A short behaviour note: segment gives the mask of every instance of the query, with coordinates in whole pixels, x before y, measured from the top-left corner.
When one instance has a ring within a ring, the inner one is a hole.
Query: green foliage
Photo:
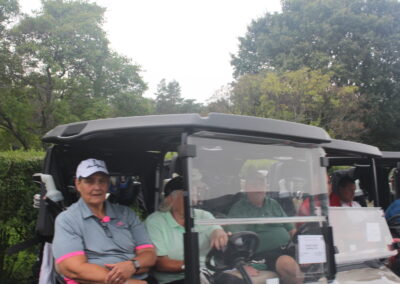
[[[157,86],[156,99],[155,101],[156,105],[156,113],[160,114],[177,113],[179,112],[179,108],[183,101],[183,99],[181,96],[181,88],[178,82],[174,80],[168,83],[163,78]]]
[[[155,102],[151,99],[140,96],[138,96],[133,93],[124,93],[121,94],[113,100],[111,114],[112,117],[127,116],[146,115],[154,113],[155,106]]]
[[[132,64],[131,60],[110,50],[108,40],[102,27],[103,21],[104,9],[95,4],[84,1],[50,0],[42,2],[43,7],[33,16],[21,15],[19,23],[12,17],[18,14],[18,9],[12,9],[17,2],[2,0],[7,5],[3,17],[0,13],[0,27],[4,27],[0,43],[0,124],[1,134],[12,144],[4,145],[5,149],[12,147],[35,148],[40,147],[39,137],[58,124],[114,116],[146,114],[152,111],[151,103],[142,96],[147,87],[140,75],[140,66]],[[5,25],[14,19],[13,25]]]
[[[0,8],[1,6],[0,13],[0,35],[3,35],[4,30],[6,26],[10,21],[13,17],[15,17],[19,12],[18,0],[0,0]]]
[[[0,218],[2,221],[0,223],[0,281],[2,283],[8,279],[12,283],[22,283],[33,277],[31,268],[36,259],[37,253],[37,248],[32,248],[11,256],[6,256],[5,251],[8,247],[33,237],[37,214],[37,210],[32,207],[33,195],[39,192],[37,187],[32,183],[32,174],[40,171],[44,153],[33,151],[26,152],[18,151],[11,151],[7,152],[0,152]]]
[[[232,88],[231,84],[229,84],[222,87],[214,93],[214,95],[209,99],[208,104],[206,108],[207,112],[228,113],[233,113],[233,103],[231,102],[231,98]]]
[[[234,112],[239,114],[280,119],[319,126],[324,128],[329,131],[338,138],[344,139],[357,140],[363,130],[363,125],[360,119],[360,113],[358,112],[362,99],[359,95],[356,87],[339,87],[332,84],[330,76],[319,71],[314,71],[304,68],[299,70],[290,72],[286,72],[279,74],[276,72],[264,72],[252,75],[246,75],[239,78],[233,87],[231,99],[234,107]]]
[[[362,115],[362,122],[366,129],[361,138],[366,142],[386,148],[392,149],[400,147],[400,134],[397,130],[400,123],[400,115],[398,111],[400,104],[399,88],[400,82],[399,53],[400,23],[397,18],[400,13],[400,3],[395,0],[284,0],[282,4],[282,13],[268,14],[252,22],[245,36],[240,38],[240,45],[238,55],[232,57],[232,64],[237,78],[246,74],[257,74],[263,71],[277,71],[284,72],[297,70],[307,67],[313,70],[319,70],[323,73],[329,73],[334,85],[339,87],[344,86],[356,86],[364,100],[359,109],[365,111]],[[343,105],[348,101],[338,102]]]
[[[165,79],[162,79],[157,87],[157,91],[155,94],[156,98],[155,103],[155,110],[157,114],[162,114],[185,113],[200,113],[204,108],[201,103],[197,103],[192,99],[186,99],[182,98],[181,93],[181,88],[178,82],[175,80],[167,83]]]

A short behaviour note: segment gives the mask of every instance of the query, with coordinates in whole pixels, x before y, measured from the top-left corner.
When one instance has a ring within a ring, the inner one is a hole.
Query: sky
[[[182,97],[186,99],[194,99],[198,102],[205,103],[222,87],[233,81],[233,69],[230,63],[231,55],[238,52],[239,37],[244,36],[251,21],[263,16],[267,12],[271,13],[280,11],[280,0],[204,0],[200,1],[184,0],[95,0],[97,4],[106,8],[104,29],[107,33],[111,48],[118,53],[131,58],[133,62],[141,66],[142,70],[141,75],[150,88],[144,96],[154,98],[158,83],[164,78],[168,81],[175,80],[180,84]],[[22,11],[28,13],[41,7],[40,0],[19,0]]]

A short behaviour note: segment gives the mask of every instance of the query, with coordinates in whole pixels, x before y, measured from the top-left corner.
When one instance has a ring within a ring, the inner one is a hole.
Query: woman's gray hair
[[[171,210],[172,208],[172,200],[176,198],[177,194],[179,191],[180,190],[176,190],[172,192],[171,192],[169,196],[171,196],[172,199],[166,199],[168,198],[164,197],[164,198],[160,204],[158,210],[162,212],[167,212]]]

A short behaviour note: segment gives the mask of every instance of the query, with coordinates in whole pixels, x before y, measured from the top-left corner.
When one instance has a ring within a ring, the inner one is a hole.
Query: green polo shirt
[[[156,211],[146,219],[145,224],[151,239],[156,248],[157,254],[159,256],[167,256],[172,259],[179,260],[184,260],[184,247],[183,234],[185,231],[184,227],[177,223],[170,212],[164,212]],[[205,257],[210,249],[210,236],[215,229],[221,229],[221,226],[207,226],[203,225],[201,226],[195,225],[194,230],[199,233],[199,244],[200,266],[204,266],[205,262]],[[154,276],[156,277],[160,284],[166,283],[184,278],[184,273],[166,273],[154,271]],[[194,215],[195,219],[214,219],[211,213],[203,210],[194,209]]]
[[[284,223],[280,224],[259,224],[237,225],[232,225],[226,230],[231,232],[248,231],[252,231],[258,234],[260,238],[260,243],[257,252],[263,252],[274,249],[286,244],[290,241],[291,237],[289,233],[295,227],[290,223]],[[256,207],[245,197],[234,204],[227,215],[231,218],[244,218],[267,217],[287,217],[286,213],[282,209],[278,202],[270,198],[266,198],[263,207]]]

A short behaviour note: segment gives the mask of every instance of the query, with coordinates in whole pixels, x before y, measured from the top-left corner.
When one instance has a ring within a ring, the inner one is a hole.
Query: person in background
[[[57,271],[63,275],[67,283],[96,283],[119,284],[134,284],[157,283],[155,279],[147,274],[148,269],[155,264],[156,258],[154,246],[143,224],[135,213],[128,207],[108,202],[106,198],[110,183],[109,173],[104,161],[95,159],[88,159],[81,162],[78,166],[76,172],[75,186],[80,195],[80,199],[66,210],[57,216],[55,226],[55,233],[52,247]]]
[[[385,213],[385,217],[388,222],[389,227],[391,230],[392,235],[398,238],[400,238],[400,231],[397,224],[400,224],[400,199],[396,199],[398,200],[393,201],[386,210]]]
[[[184,256],[184,243],[183,238],[185,219],[184,213],[183,190],[183,177],[177,176],[168,181],[164,188],[164,199],[158,210],[147,217],[145,224],[150,235],[152,241],[156,247],[157,258],[154,275],[161,284],[167,283],[172,284],[183,284],[185,267]],[[199,244],[200,266],[205,266],[205,257],[209,250],[214,247],[221,250],[227,244],[228,236],[220,226],[199,226],[195,225],[195,230],[199,235]],[[198,209],[194,209],[194,219],[214,219],[211,213]]]
[[[306,216],[317,215],[315,211],[314,214],[311,214],[311,202],[310,198],[312,197],[307,197],[302,203],[298,211],[298,216]],[[326,177],[329,201],[328,207],[332,203],[336,203],[339,199],[337,195],[332,193],[332,185],[331,178],[328,174]],[[318,196],[314,196],[314,207],[315,209],[319,207],[321,207],[321,202]],[[303,223],[299,223],[298,222],[297,227],[299,227]]]
[[[331,202],[331,206],[342,207],[361,207],[361,205],[357,202],[353,200],[355,195],[356,186],[355,182],[352,178],[348,176],[343,176],[340,180],[338,184],[337,195],[340,199],[334,202]]]

